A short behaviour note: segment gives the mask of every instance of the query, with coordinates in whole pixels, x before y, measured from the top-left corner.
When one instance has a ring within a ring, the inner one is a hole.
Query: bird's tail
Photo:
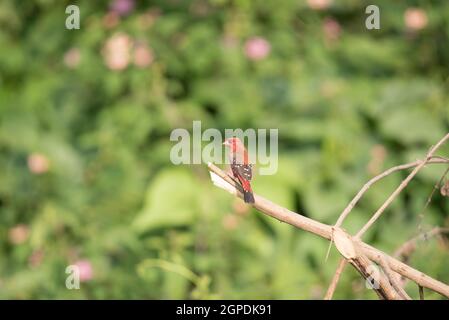
[[[246,203],[251,203],[251,204],[255,202],[251,187],[250,183],[249,181],[242,178],[240,177],[242,176],[238,176],[238,178],[242,186],[243,191],[244,201]]]
[[[243,191],[244,198],[244,202],[247,203],[253,203],[255,202],[254,197],[252,191]]]

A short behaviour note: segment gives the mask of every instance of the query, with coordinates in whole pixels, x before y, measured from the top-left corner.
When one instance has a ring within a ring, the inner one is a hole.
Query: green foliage
[[[193,120],[201,120],[203,128],[279,128],[279,169],[275,176],[255,176],[253,190],[269,199],[325,223],[334,223],[342,210],[368,178],[389,167],[419,158],[449,129],[449,1],[375,1],[381,12],[381,29],[368,31],[364,25],[366,1],[330,1],[330,7],[315,11],[307,0],[263,1],[200,0],[136,2],[132,11],[121,17],[111,15],[111,1],[2,0],[0,10],[0,298],[66,298],[73,299],[140,298],[239,299],[243,298],[322,299],[340,257],[334,248],[325,263],[328,242],[248,209],[238,200],[211,185],[205,164],[176,167],[169,161],[171,131],[176,128],[191,130]],[[449,201],[437,192],[421,219],[420,214],[433,187],[445,169],[440,164],[422,171],[364,238],[377,247],[390,253],[412,236],[435,225],[448,226]],[[399,172],[372,187],[344,224],[350,232],[356,232],[406,175]],[[448,284],[447,246],[433,239],[420,244],[410,264]],[[354,270],[347,268],[336,292],[336,298],[377,299]],[[92,269],[78,291],[66,289],[66,266],[88,260]],[[269,45],[269,53],[257,61],[245,52],[245,45],[254,37],[262,37]],[[77,3],[81,12],[81,30],[65,29],[65,6]],[[427,20],[424,26],[413,31],[404,19],[405,12],[414,6],[424,10]],[[449,157],[449,147],[443,147],[438,155]],[[408,284],[412,296],[418,297],[418,289]]]

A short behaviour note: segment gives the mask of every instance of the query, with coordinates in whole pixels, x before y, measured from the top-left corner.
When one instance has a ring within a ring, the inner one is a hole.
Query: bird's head
[[[223,144],[224,145],[227,147],[229,147],[233,152],[240,151],[244,150],[244,146],[240,139],[236,137],[233,137],[226,139]]]

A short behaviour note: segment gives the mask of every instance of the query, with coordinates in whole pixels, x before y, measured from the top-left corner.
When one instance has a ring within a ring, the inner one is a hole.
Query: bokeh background
[[[422,1],[296,0],[271,1],[259,0],[62,1],[58,0],[21,1],[1,0],[0,13],[0,299],[104,299],[225,298],[322,299],[340,257],[334,248],[326,262],[327,241],[266,217],[211,184],[205,165],[171,165],[169,133],[176,128],[191,129],[193,120],[201,120],[204,128],[279,128],[279,169],[276,175],[254,177],[254,191],[286,207],[323,222],[333,224],[342,210],[366,180],[390,166],[418,159],[449,130],[449,2],[445,0]],[[423,211],[427,198],[445,169],[441,164],[424,169],[367,234],[364,240],[392,254],[404,241],[435,226],[449,226],[449,199],[436,192],[429,207]],[[421,242],[409,264],[448,284],[449,280],[449,253],[445,239],[431,239]],[[405,172],[390,176],[370,190],[343,225],[352,233],[359,229],[405,176]],[[347,267],[334,297],[341,299],[378,299],[355,271]],[[65,29],[65,7],[71,3],[81,7],[81,30]],[[365,29],[365,7],[371,3],[380,6],[381,30]],[[81,290],[67,290],[65,267],[75,263],[81,270]],[[418,297],[418,287],[409,283],[406,287],[413,298]],[[449,147],[442,148],[438,155],[449,156]],[[436,294],[428,293],[427,298],[441,298]]]

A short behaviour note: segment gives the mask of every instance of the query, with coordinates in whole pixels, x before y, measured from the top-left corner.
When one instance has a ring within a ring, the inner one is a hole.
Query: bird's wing
[[[251,181],[252,177],[252,164],[234,164],[232,169],[235,176],[239,175],[245,179],[249,181]]]

